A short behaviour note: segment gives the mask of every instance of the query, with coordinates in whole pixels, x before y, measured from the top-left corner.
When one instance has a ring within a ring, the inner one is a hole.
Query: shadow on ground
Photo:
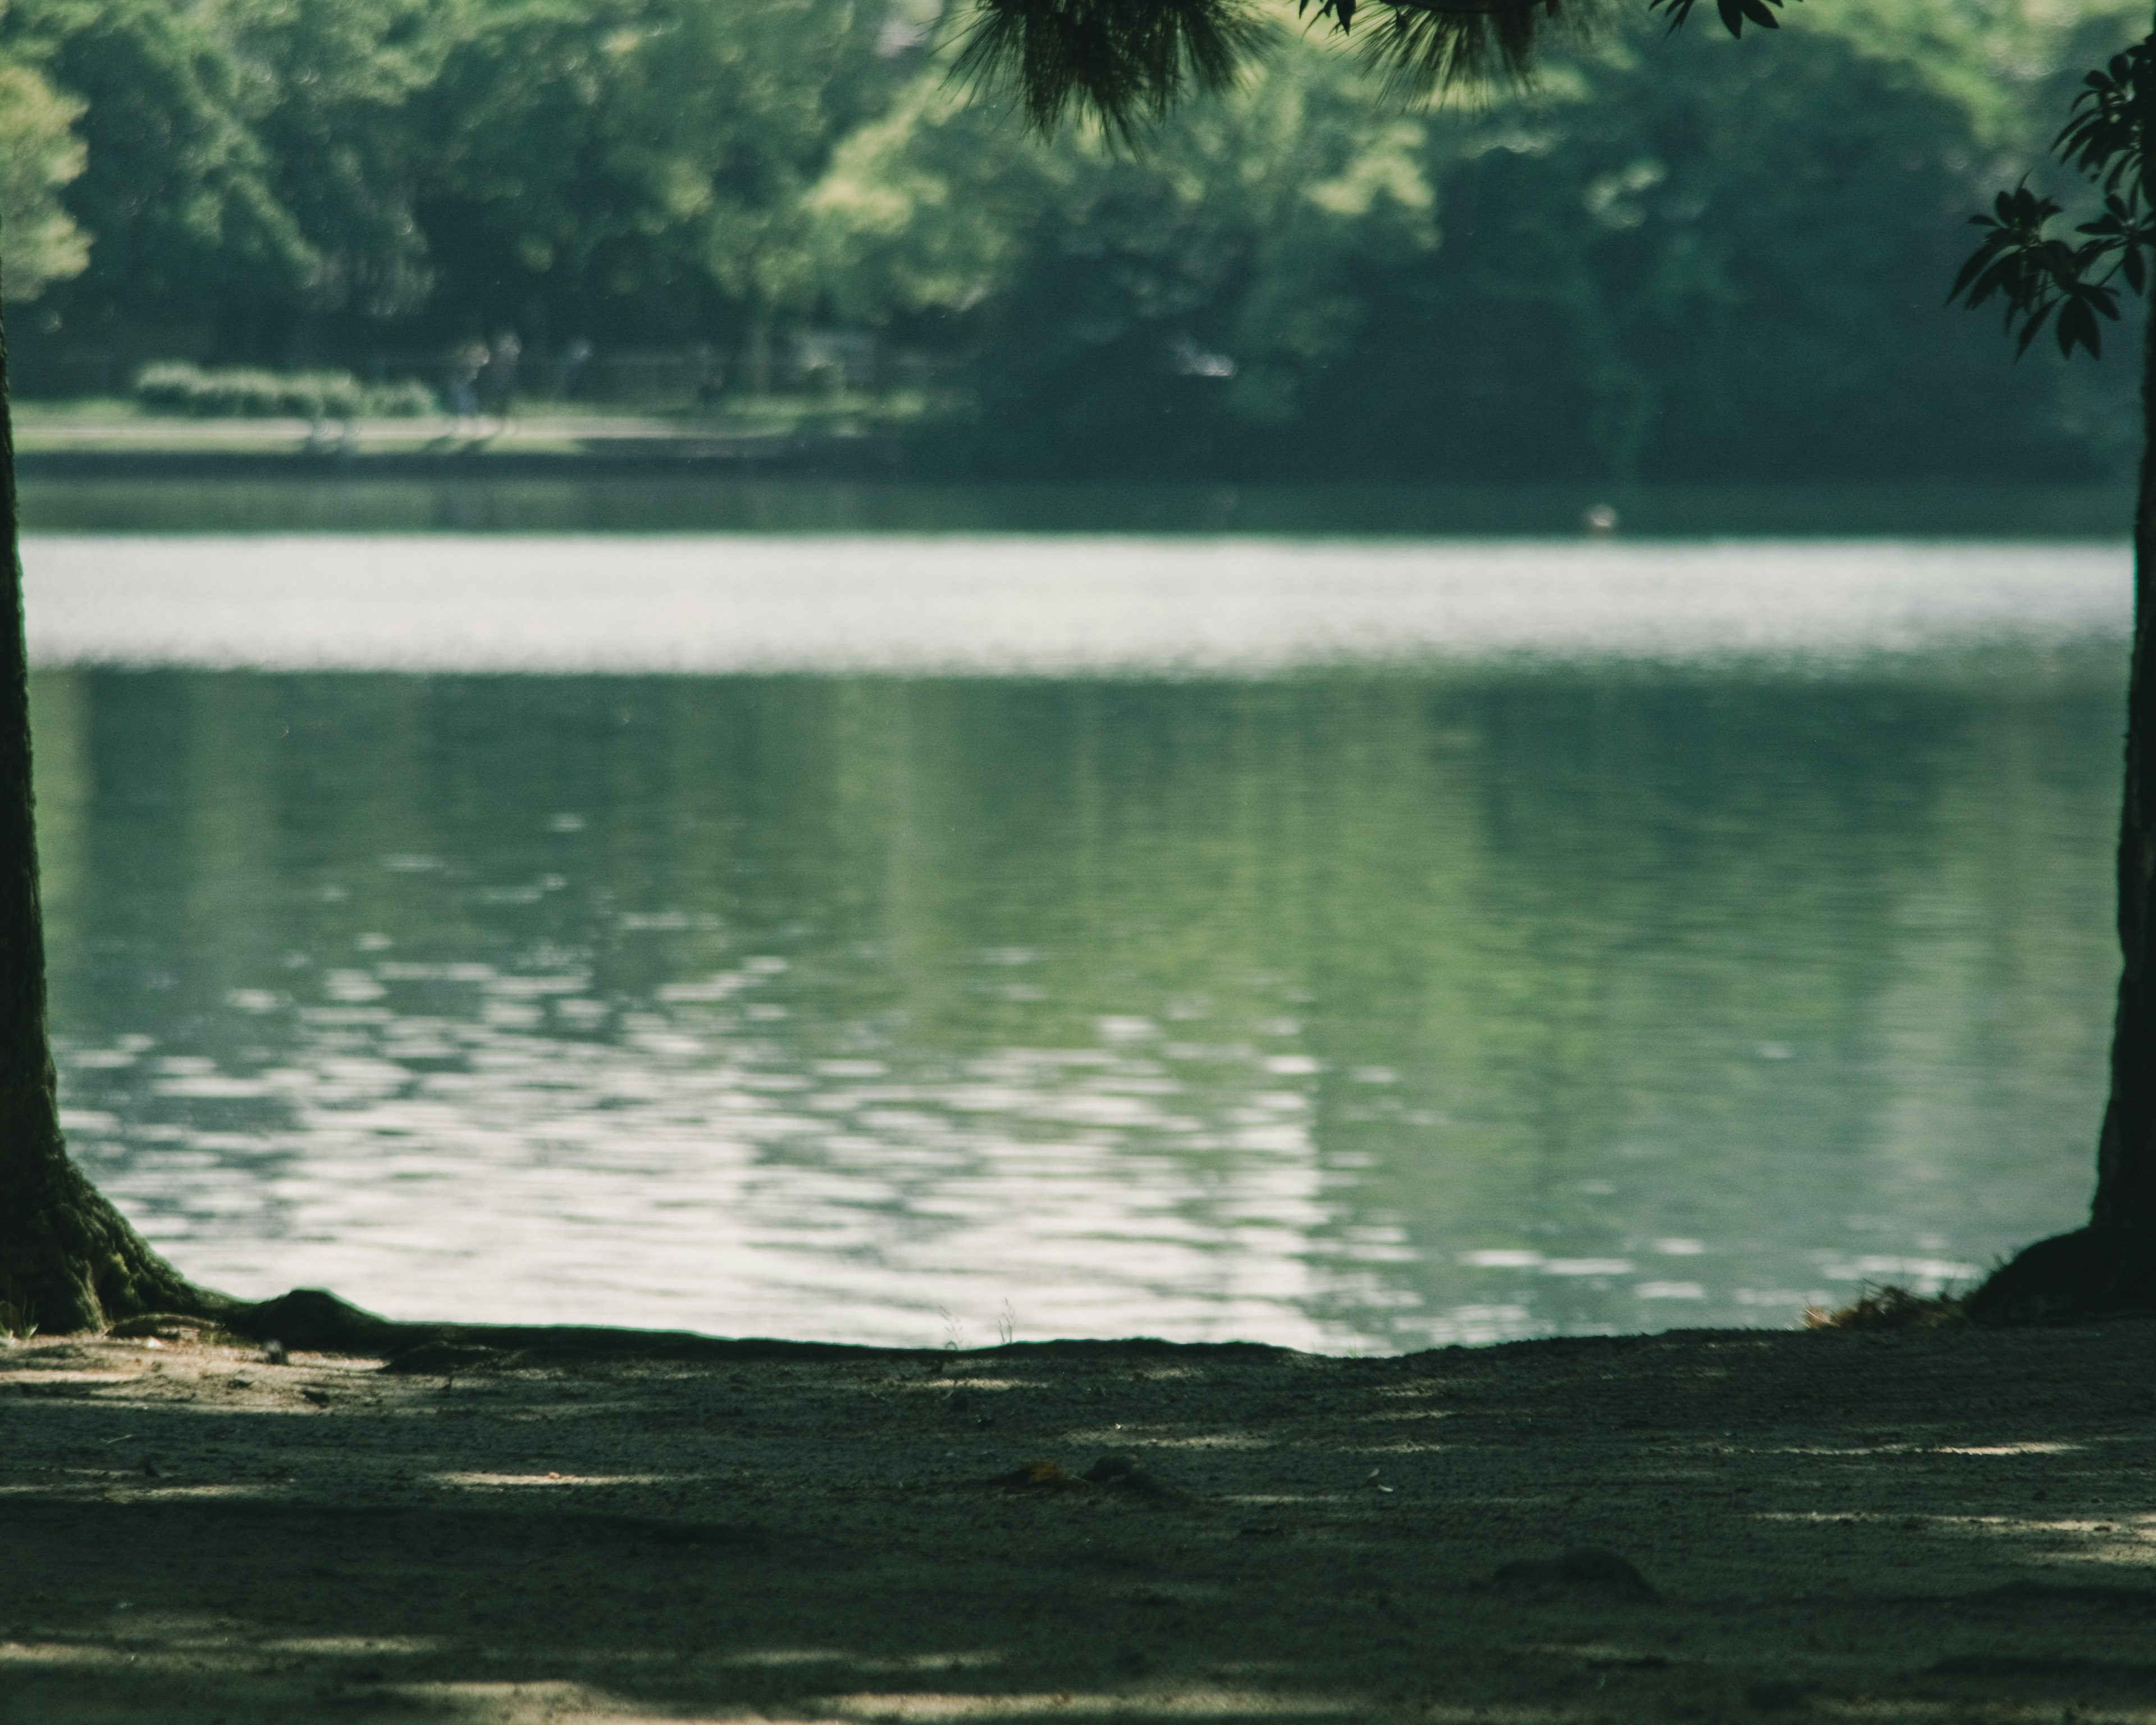
[[[2156,1324],[2125,1322],[2071,1331],[1674,1334],[1346,1361],[1259,1349],[1058,1349],[714,1363],[467,1353],[392,1373],[369,1361],[299,1354],[285,1365],[187,1338],[53,1342],[0,1354],[0,1721],[576,1720],[933,1717],[1691,1719],[1784,1717],[2156,1719]]]

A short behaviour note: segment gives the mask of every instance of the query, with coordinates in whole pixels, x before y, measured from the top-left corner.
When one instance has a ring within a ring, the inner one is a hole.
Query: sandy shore
[[[2156,1720],[2156,1322],[2060,1331],[1681,1333],[1347,1361],[1265,1349],[1055,1343],[963,1354],[855,1354],[721,1363],[442,1352],[392,1371],[373,1360],[300,1353],[284,1364],[191,1337],[44,1340],[0,1352],[0,1722],[506,1721],[1110,1717],[1719,1721],[1757,1718]]]

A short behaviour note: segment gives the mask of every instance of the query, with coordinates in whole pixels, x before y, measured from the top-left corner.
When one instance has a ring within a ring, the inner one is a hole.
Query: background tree
[[[991,471],[1146,474],[1247,465],[1270,432],[1295,422],[1299,388],[1364,333],[1356,274],[1427,256],[1437,239],[1423,126],[1403,115],[1372,115],[1368,90],[1338,55],[1303,50],[1271,56],[1230,101],[1206,104],[1159,131],[1142,158],[1070,131],[1039,149],[1010,149],[1007,116],[967,103],[932,70],[882,120],[847,140],[812,199],[826,295],[842,313],[865,321],[933,316],[961,327],[979,386],[969,465]]]
[[[293,309],[357,331],[368,322],[409,315],[424,305],[436,276],[417,208],[430,163],[420,122],[421,100],[439,79],[448,45],[439,8],[422,0],[223,0],[209,16],[234,68],[234,109],[260,147],[270,191],[307,243],[307,274],[292,297]]]
[[[1287,481],[1664,483],[1723,478],[2112,480],[2129,469],[2122,377],[2043,356],[2004,376],[1979,326],[1931,315],[1958,212],[1987,194],[2025,136],[2066,100],[2058,69],[2103,58],[2128,39],[2118,0],[2075,12],[1887,0],[1818,11],[1771,54],[1631,10],[1549,55],[1533,99],[1418,111],[1378,100],[1358,63],[1377,11],[1344,37],[1280,0],[1253,0],[1240,37],[1264,49],[1219,96],[1147,123],[1142,155],[1111,151],[1081,128],[1029,137],[1017,99],[950,86],[955,44],[923,41],[938,0],[609,0],[595,13],[539,0],[206,0],[179,18],[116,0],[18,0],[0,23],[74,119],[90,169],[54,194],[97,259],[151,250],[185,272],[91,270],[52,286],[18,336],[18,358],[47,386],[157,357],[434,373],[447,345],[514,326],[535,357],[583,336],[608,349],[711,347],[700,382],[786,370],[716,362],[745,347],[784,360],[790,335],[836,321],[876,333],[918,390],[883,420],[916,472]],[[275,269],[218,177],[248,162],[298,244]],[[153,139],[161,220],[144,229],[111,186]],[[141,75],[178,42],[195,58],[188,77]],[[1773,450],[1771,473],[1727,471],[1738,449]]]
[[[83,112],[83,105],[59,95],[33,69],[0,58],[0,234],[6,235],[8,285],[18,301],[34,300],[49,284],[79,275],[88,262],[87,241],[59,200],[59,192],[82,172],[85,151],[72,128]]]
[[[255,303],[303,285],[316,264],[315,254],[270,182],[268,156],[241,115],[242,78],[226,44],[202,15],[154,0],[14,0],[0,18],[0,49],[84,105],[77,131],[87,151],[84,172],[65,191],[67,209],[92,240],[88,264],[62,296],[69,318],[90,322],[148,307],[167,320],[214,316],[223,305]]]
[[[1810,27],[1766,53],[1697,28],[1668,41],[1654,19],[1616,20],[1544,66],[1532,100],[1409,110],[1375,100],[1354,53],[1289,23],[1229,90],[1151,124],[1137,153],[1075,127],[1026,145],[1004,102],[960,100],[937,65],[925,66],[890,110],[844,140],[814,194],[823,291],[839,316],[959,359],[971,413],[938,459],[973,472],[1357,482],[1721,483],[2005,476],[2069,480],[2125,466],[2114,380],[2071,377],[2054,355],[2007,372],[1986,330],[1938,316],[1937,294],[1961,255],[1958,222],[2042,109],[2064,98],[2045,69],[2123,33],[2107,17],[2072,29],[2011,17],[1943,38],[1932,8],[1871,0],[1866,39]],[[2039,69],[2022,82],[1988,73],[2001,59]]]
[[[528,348],[738,346],[839,318],[927,360],[937,386],[906,434],[916,470],[1260,480],[1667,482],[1714,474],[1732,448],[1773,447],[1777,475],[1865,481],[1953,475],[2089,480],[2124,475],[2117,378],[2044,359],[2002,378],[1978,329],[1928,315],[1957,211],[1981,195],[2055,96],[2056,69],[2105,56],[2127,39],[2114,0],[2074,13],[1888,0],[1820,12],[1768,56],[1701,29],[1670,39],[1643,8],[1550,55],[1534,100],[1419,113],[1376,100],[1355,64],[1369,31],[1299,30],[1286,0],[1262,0],[1245,20],[1268,47],[1228,91],[1150,126],[1143,158],[1116,156],[1075,131],[1024,137],[1008,102],[947,87],[948,55],[920,39],[937,0],[801,0],[750,8],[697,0],[613,0],[596,14],[516,0],[206,0],[182,19],[200,76],[136,76],[175,27],[155,8],[76,32],[61,0],[18,0],[0,34],[35,53],[92,166],[54,194],[85,243],[132,218],[100,167],[154,136],[178,208],[217,211],[216,162],[249,159],[300,242],[289,268],[264,271],[254,227],[224,217],[189,228],[187,295],[141,272],[55,283],[18,338],[41,378],[83,377],[41,362],[167,357],[420,371],[451,341],[516,326]],[[932,264],[927,234],[877,228],[893,200],[950,211],[994,256],[955,294],[901,279]],[[1397,204],[1378,180],[1341,181],[1333,157],[1419,181],[1415,239],[1382,219]]]
[[[487,300],[496,320],[522,321],[528,336],[630,320],[647,340],[753,325],[799,301],[808,281],[798,205],[837,137],[874,105],[880,8],[843,0],[770,0],[747,8],[724,0],[471,0],[456,16],[441,70],[425,100],[429,169],[418,213],[432,254],[470,316]]]

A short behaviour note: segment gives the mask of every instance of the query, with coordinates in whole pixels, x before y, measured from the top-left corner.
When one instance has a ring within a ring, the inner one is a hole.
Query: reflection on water
[[[2117,647],[1918,654],[1871,668],[1515,664],[1324,670],[1262,678],[473,675],[44,668],[33,690],[54,1001],[72,1140],[96,1178],[192,1274],[245,1294],[320,1283],[395,1314],[611,1321],[850,1339],[992,1340],[1006,1304],[1019,1335],[1151,1333],[1385,1348],[1559,1330],[1789,1321],[1804,1298],[1850,1294],[1861,1276],[1936,1280],[2075,1219],[2087,1188],[2111,979],[2107,875],[2119,696]]]

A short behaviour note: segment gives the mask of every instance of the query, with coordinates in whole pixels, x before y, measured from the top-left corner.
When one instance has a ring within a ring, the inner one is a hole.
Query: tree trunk
[[[81,1173],[67,1154],[59,1119],[55,1076],[47,1034],[45,974],[33,824],[28,680],[4,323],[0,321],[0,511],[4,511],[5,565],[0,571],[0,1328],[62,1332],[103,1328],[114,1320],[151,1311],[213,1312],[228,1305],[223,1298],[192,1286],[150,1248]]]
[[[2134,535],[2134,595],[2122,818],[2117,858],[2118,922],[2122,960],[2111,1054],[2110,1090],[2099,1142],[2097,1188],[2088,1227],[2035,1243],[1994,1274],[1966,1302],[1969,1315],[1982,1322],[2028,1322],[2156,1307],[2156,294],[2151,295],[2144,352],[2142,405],[2144,436]],[[2143,91],[2143,137],[2156,142],[2156,88]]]
[[[2134,615],[2125,748],[2125,783],[2118,860],[2118,923],[2123,960],[2111,1058],[2111,1090],[2099,1147],[2097,1188],[2091,1220],[2092,1227],[2135,1237],[2143,1260],[2156,1260],[2156,738],[2151,702],[2156,702],[2156,301],[2153,301],[2143,373],[2144,444],[2135,530]]]

